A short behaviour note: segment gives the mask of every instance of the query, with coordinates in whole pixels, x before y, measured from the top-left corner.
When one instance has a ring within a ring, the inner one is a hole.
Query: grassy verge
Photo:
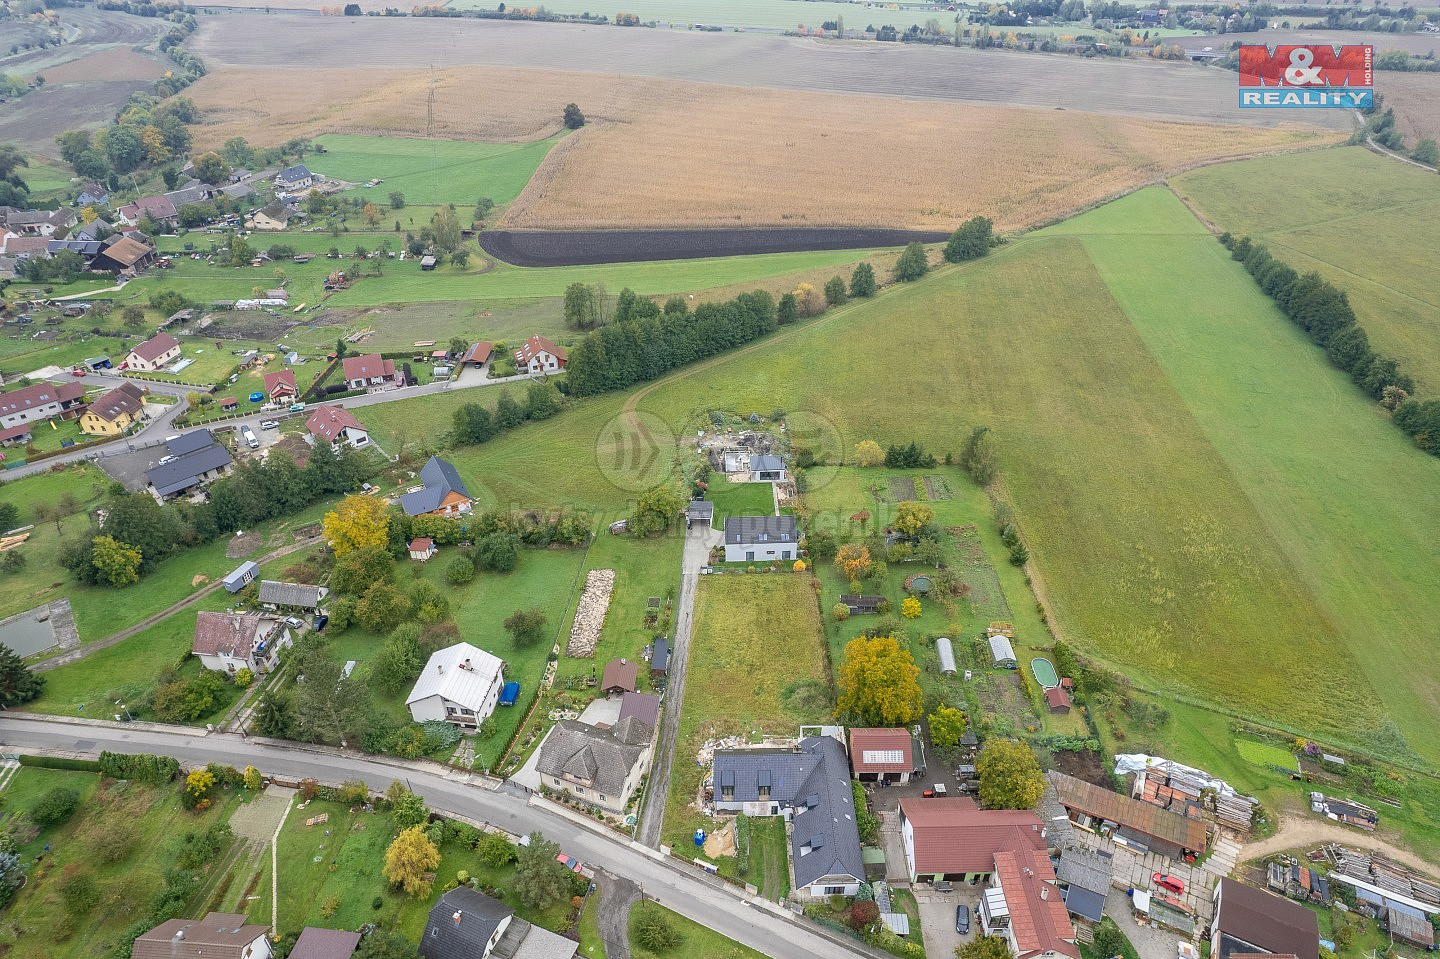
[[[764,955],[700,924],[653,902],[645,902],[632,909],[630,919],[630,948],[633,959],[657,959],[682,953],[693,956],[703,956],[707,959],[767,959]],[[644,910],[653,910],[661,914],[669,925],[680,937],[679,945],[662,953],[656,953],[644,947],[637,938],[637,923]]]

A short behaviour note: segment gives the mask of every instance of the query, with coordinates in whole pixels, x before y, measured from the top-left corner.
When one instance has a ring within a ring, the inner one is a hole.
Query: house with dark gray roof
[[[304,164],[287,167],[281,170],[275,177],[275,186],[277,190],[290,191],[305,189],[311,186],[314,180],[313,175]]]
[[[848,760],[842,743],[828,736],[813,736],[802,739],[794,749],[756,749],[716,750],[711,780],[715,809],[753,816],[783,815],[792,825],[790,842],[793,888],[815,897],[856,894],[864,873]]]
[[[429,514],[447,516],[456,515],[470,511],[471,499],[466,486],[453,465],[433,455],[421,470],[419,476],[423,486],[401,496],[401,505],[407,515],[414,516]]]
[[[1319,932],[1317,914],[1310,909],[1273,894],[1225,877],[1216,884],[1213,897],[1214,910],[1211,928],[1211,954],[1218,959],[1230,959],[1235,956],[1265,953],[1294,956],[1298,959],[1317,959],[1319,952]]]
[[[146,472],[147,487],[152,496],[162,503],[169,498],[186,493],[227,474],[233,469],[233,457],[224,445],[217,443],[209,429],[198,429],[180,435],[167,443],[167,461]]]
[[[623,815],[650,763],[655,729],[636,716],[621,718],[614,726],[604,729],[577,721],[562,721],[556,724],[540,747],[536,770],[544,787],[564,792],[576,799],[616,815]]]
[[[775,516],[730,516],[725,519],[724,530],[725,561],[730,562],[768,562],[774,560],[793,560],[798,558],[798,531],[795,517],[791,515]]]
[[[578,943],[532,924],[520,918],[507,906],[466,886],[460,886],[445,893],[431,910],[418,949],[418,955],[424,959],[571,959],[577,951]]]
[[[329,591],[326,587],[277,581],[261,581],[258,597],[261,604],[274,609],[291,609],[318,610]]]
[[[765,454],[751,456],[749,463],[752,482],[782,482],[786,480],[785,469],[785,462],[780,456]]]

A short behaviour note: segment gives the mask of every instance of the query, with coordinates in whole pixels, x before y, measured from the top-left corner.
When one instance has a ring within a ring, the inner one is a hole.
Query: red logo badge
[[[1336,48],[1329,45],[1278,45],[1272,53],[1266,45],[1242,45],[1239,49],[1240,87],[1372,87],[1373,47],[1368,45],[1349,45]]]

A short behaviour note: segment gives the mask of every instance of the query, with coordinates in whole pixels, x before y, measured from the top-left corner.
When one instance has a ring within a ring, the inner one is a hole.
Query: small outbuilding
[[[843,594],[840,598],[841,604],[845,605],[852,615],[867,614],[874,614],[878,612],[878,606],[887,599],[882,595]]]
[[[419,537],[412,540],[408,547],[410,558],[418,562],[425,562],[434,556],[438,551],[433,539],[428,537]]]
[[[941,674],[953,677],[957,672],[957,666],[950,640],[946,637],[939,637],[936,641],[936,650],[939,661]]]
[[[638,663],[622,658],[609,661],[604,668],[600,685],[601,692],[607,695],[614,694],[622,694],[626,692],[635,692],[637,688]]]
[[[659,636],[654,642],[650,662],[650,669],[652,680],[656,680],[665,676],[668,672],[670,653],[668,638]]]
[[[1071,711],[1072,702],[1068,693],[1063,687],[1057,686],[1045,690],[1045,697],[1049,711],[1053,714],[1067,714]]]
[[[426,255],[421,258],[420,267],[422,271],[431,271],[435,269],[437,265],[437,260],[435,256],[431,255]]]
[[[713,524],[714,508],[713,502],[702,500],[691,500],[686,511],[686,523],[688,528],[698,523],[704,526],[709,526]]]
[[[497,701],[497,705],[502,707],[513,706],[516,704],[520,691],[520,684],[516,681],[507,681],[502,687],[500,694]]]
[[[260,570],[259,565],[252,561],[247,561],[223,578],[224,588],[230,593],[237,593],[258,577]]]

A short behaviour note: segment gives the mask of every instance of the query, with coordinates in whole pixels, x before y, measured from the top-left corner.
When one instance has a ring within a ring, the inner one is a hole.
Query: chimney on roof
[[[437,673],[443,673],[443,663],[437,663]]]
[[[184,928],[178,930],[175,934],[174,939],[178,941],[184,939]]]
[[[452,920],[455,925],[458,926],[460,925],[462,917],[462,913],[459,909],[453,913]]]

